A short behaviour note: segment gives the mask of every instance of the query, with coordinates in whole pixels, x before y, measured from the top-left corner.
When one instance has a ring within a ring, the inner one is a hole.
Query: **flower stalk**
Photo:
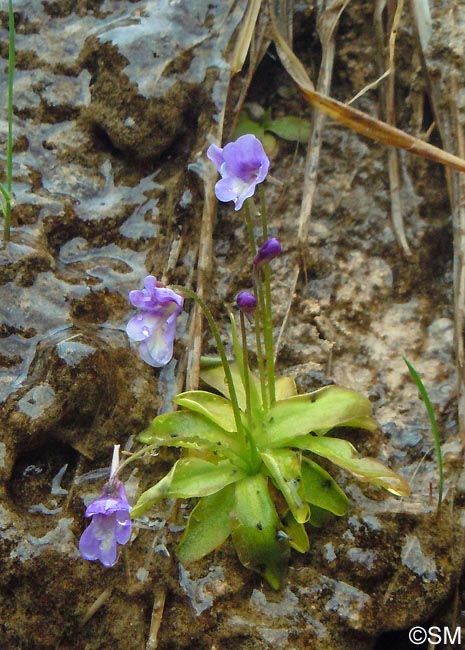
[[[271,293],[270,270],[267,264],[261,271],[264,276],[264,341],[267,363],[267,374],[269,395],[270,405],[273,405],[275,401],[275,378],[274,355],[273,329],[272,318],[272,304]]]
[[[274,351],[272,316],[271,283],[271,276],[269,266],[269,262],[280,255],[282,251],[281,243],[275,238],[269,238],[260,247],[254,257],[253,262],[253,279],[260,307],[260,316],[263,334],[266,363],[267,386],[270,405],[274,404],[275,398],[275,384]]]
[[[247,341],[244,313],[240,310],[240,325],[242,345],[244,375],[244,387],[246,399],[246,405],[247,423],[249,431],[252,429],[252,414],[251,410],[250,387],[250,380],[248,356]]]
[[[252,255],[255,256],[257,250],[256,245],[255,238],[253,232],[253,227],[251,218],[249,200],[247,200],[244,205],[243,212],[244,210],[244,219],[246,226],[247,231],[249,240],[249,243]]]
[[[260,211],[262,228],[262,234],[265,241],[268,239],[268,232],[267,211],[266,207],[265,192],[262,184],[259,188],[260,207]]]
[[[218,352],[220,356],[223,368],[225,373],[225,377],[229,392],[237,430],[237,432],[241,434],[244,439],[247,437],[243,427],[238,400],[234,383],[224,347],[221,338],[219,330],[215,322],[211,311],[201,297],[193,291],[183,287],[179,287],[186,296],[192,298],[200,307],[206,318],[214,337]]]
[[[257,364],[260,381],[262,402],[266,410],[269,405],[267,389],[266,383],[265,364],[263,353],[261,336],[262,328],[261,310],[257,309],[255,313],[255,333],[257,356]]]

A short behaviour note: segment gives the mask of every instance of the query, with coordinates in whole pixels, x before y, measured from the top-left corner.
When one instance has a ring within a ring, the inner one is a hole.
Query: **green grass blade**
[[[11,205],[12,183],[13,136],[13,89],[15,58],[15,31],[13,5],[12,0],[9,0],[8,4],[9,20],[9,50],[8,73],[7,121],[8,123],[6,163],[7,168],[6,173],[6,191],[2,186],[1,192],[4,198],[5,202],[2,208],[4,215],[4,240],[9,242],[10,236],[10,223]]]
[[[438,510],[440,507],[442,502],[444,481],[443,466],[443,462],[438,425],[432,405],[425,387],[417,371],[409,361],[404,356],[403,359],[409,370],[410,374],[418,389],[421,397],[424,402],[430,422],[431,429],[434,440],[436,457],[438,469],[439,479]]]
[[[4,198],[5,202],[11,201],[11,196],[0,182],[0,192]]]

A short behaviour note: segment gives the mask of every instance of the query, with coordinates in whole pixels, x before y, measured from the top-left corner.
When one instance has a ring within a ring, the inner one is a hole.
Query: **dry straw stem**
[[[109,599],[112,593],[112,588],[107,588],[101,593],[93,603],[89,606],[84,615],[81,622],[81,625],[85,625],[106,603]]]
[[[304,255],[304,245],[306,241],[313,203],[318,181],[318,172],[325,115],[321,112],[314,110],[313,115],[311,133],[308,141],[304,172],[303,192],[300,212],[298,232],[299,254],[302,259]],[[335,53],[335,43],[334,34],[340,17],[346,6],[350,0],[344,0],[330,6],[319,13],[317,19],[317,28],[322,46],[322,58],[317,86],[318,90],[321,94],[329,94],[331,85]],[[299,259],[290,272],[291,281],[288,294],[290,296],[283,321],[278,336],[275,349],[275,356],[279,353],[280,343],[288,321],[300,270]]]
[[[251,83],[258,66],[268,50],[271,40],[268,35],[268,22],[265,12],[258,11],[262,4],[262,0],[253,2],[248,6],[247,14],[241,26],[231,61],[231,71],[233,76],[242,70],[248,51],[249,57],[247,69],[241,81],[241,92],[233,110],[234,114],[230,127],[232,133],[234,132]]]
[[[200,174],[204,187],[204,200],[199,240],[196,293],[203,300],[210,287],[213,265],[213,232],[217,211],[217,202],[214,196],[214,189],[217,173],[213,166],[203,161],[199,165]],[[203,314],[199,306],[195,301],[192,312],[189,328],[189,339],[192,343],[188,355],[186,379],[186,390],[194,390],[198,387],[200,378],[200,360],[202,348]],[[258,13],[255,15],[256,3],[260,7],[261,2],[253,1],[254,10],[245,15],[242,25],[246,25],[239,36],[240,48],[249,46]],[[226,103],[225,101],[219,114],[217,122],[213,122],[206,139],[220,145],[223,134]],[[239,66],[240,58],[237,53],[238,45],[232,57],[229,68],[226,68],[219,73],[225,76],[222,80],[225,87],[229,86],[232,75],[231,62],[235,57],[235,66]],[[244,36],[240,36],[244,32]]]
[[[458,91],[461,85],[461,71],[465,65],[465,52],[463,36],[460,26],[460,8],[450,5],[450,10],[445,14],[443,27],[448,36],[448,41],[444,43],[444,54],[442,58],[442,64],[445,68],[443,79],[437,79],[435,61],[430,62],[429,46],[432,34],[432,19],[429,2],[422,0],[410,0],[410,10],[421,53],[428,93],[435,120],[445,147],[451,151],[455,149],[461,157],[465,157],[465,137],[462,119],[457,104]],[[459,431],[462,439],[465,443],[465,360],[464,339],[465,317],[465,178],[446,167],[446,178],[453,219],[454,283],[454,316],[456,359],[458,379],[458,409]]]
[[[299,87],[306,100],[317,109],[333,119],[357,133],[384,144],[407,150],[411,153],[427,158],[460,171],[465,171],[465,161],[460,158],[375,118],[316,91],[303,66],[280,33],[273,18],[272,19],[273,36],[279,56],[283,65]]]
[[[166,588],[163,587],[157,590],[154,596],[151,621],[149,635],[146,646],[146,650],[156,650],[158,647],[158,634],[162,621],[166,597]]]
[[[456,351],[456,358],[458,373],[458,401],[459,429],[463,440],[465,441],[465,361],[464,338],[465,314],[465,191],[465,177],[461,175],[455,175],[453,212],[454,250],[454,311]],[[453,116],[457,136],[458,150],[461,155],[465,156],[465,139],[463,129],[459,119],[456,102],[452,102]],[[458,97],[458,88],[457,77],[453,75],[451,81],[453,97]]]
[[[379,66],[382,70],[385,64],[383,53],[385,48],[385,32],[383,24],[383,12],[387,3],[388,22],[390,29],[388,40],[388,51],[387,70],[383,78],[387,74],[386,88],[381,87],[381,94],[385,109],[386,122],[394,127],[396,122],[395,99],[395,44],[397,32],[404,4],[403,0],[396,2],[392,0],[377,0],[374,15],[375,31],[377,36],[379,56]],[[388,171],[390,188],[391,210],[391,217],[394,231],[398,242],[407,257],[411,256],[411,251],[408,244],[404,228],[402,206],[400,192],[401,185],[399,153],[396,148],[388,147]]]
[[[204,298],[211,279],[213,251],[213,229],[216,218],[216,202],[214,198],[214,186],[216,178],[216,174],[210,165],[205,165],[203,171],[204,193],[205,198],[203,208],[199,244],[196,291],[200,298]],[[203,314],[196,301],[193,307],[189,329],[189,339],[192,343],[189,352],[186,377],[186,390],[194,390],[198,387],[200,376],[200,361],[202,346]],[[220,141],[223,127],[224,109],[218,124],[215,141]]]
[[[231,72],[233,75],[241,71],[254,35],[255,27],[262,2],[262,0],[251,0],[248,6],[246,14],[243,21],[241,30],[237,39],[235,47],[230,64],[231,68]]]

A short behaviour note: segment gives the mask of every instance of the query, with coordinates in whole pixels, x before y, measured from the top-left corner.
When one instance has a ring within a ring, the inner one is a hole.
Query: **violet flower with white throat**
[[[262,143],[253,134],[247,134],[240,137],[234,142],[226,144],[223,149],[213,144],[207,149],[207,156],[215,165],[222,178],[215,184],[215,194],[218,200],[225,202],[233,200],[236,211],[241,209],[244,200],[253,196],[257,184],[264,181],[269,170],[270,162],[264,150]]]
[[[149,274],[144,281],[144,290],[134,290],[129,293],[129,301],[140,310],[139,314],[130,319],[125,330],[129,338],[139,343],[139,354],[146,363],[154,367],[162,367],[169,363],[173,355],[173,348],[176,331],[176,321],[183,308],[184,300],[182,296],[167,288],[153,276]]]
[[[105,567],[112,567],[117,561],[117,544],[124,545],[130,540],[132,527],[129,512],[131,508],[128,502],[124,485],[117,477],[117,472],[119,465],[119,453],[120,445],[115,445],[114,450],[109,481],[103,486],[102,494],[88,506],[84,516],[92,518],[90,525],[86,528],[79,541],[79,552],[84,559],[92,561],[99,560]]]

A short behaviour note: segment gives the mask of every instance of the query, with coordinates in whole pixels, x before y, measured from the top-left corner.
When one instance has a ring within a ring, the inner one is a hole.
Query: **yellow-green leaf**
[[[204,382],[230,400],[230,394],[223,367],[220,359],[209,358],[206,362],[203,357],[202,359],[200,376],[203,382]],[[229,361],[229,365],[232,375],[239,406],[244,411],[246,402],[244,389],[238,366],[234,361]]]
[[[369,457],[359,458],[355,447],[348,441],[336,438],[308,436],[306,443],[306,448],[310,451],[318,455],[326,458],[337,465],[353,473],[360,481],[373,483],[382,486],[390,492],[398,496],[408,496],[410,492],[409,486],[405,479],[377,460]]]
[[[244,451],[236,432],[230,433],[211,420],[199,413],[191,411],[178,411],[158,416],[154,419],[146,430],[139,435],[139,440],[146,444],[154,444],[160,446],[166,446],[209,450],[235,460],[242,459]]]
[[[308,141],[310,134],[311,126],[310,121],[294,116],[287,116],[267,121],[265,125],[265,129],[274,133],[284,140],[305,143]]]
[[[264,451],[260,455],[266,467],[276,486],[283,495],[295,519],[299,524],[308,521],[310,514],[310,509],[308,504],[305,500],[304,491],[301,479],[301,453],[293,450],[285,449],[278,449]]]
[[[290,510],[282,520],[283,524],[283,529],[288,537],[289,545],[300,553],[305,553],[309,550],[310,544],[308,536],[304,525],[296,522]]]
[[[313,432],[326,432],[337,426],[350,426],[352,422],[363,423],[366,427],[375,428],[377,423],[371,418],[371,404],[368,399],[356,392],[349,389],[337,386],[327,386],[311,393],[300,395],[276,402],[270,409],[263,427],[263,439],[258,442],[261,446],[270,448],[290,446],[294,438]]]
[[[317,527],[322,527],[327,521],[331,514],[328,510],[319,507],[315,505],[312,505],[311,513],[311,517],[308,523],[312,526]]]
[[[178,405],[203,415],[208,419],[217,424],[226,431],[232,432],[237,430],[231,402],[223,397],[214,394],[210,392],[197,390],[199,391],[190,391],[178,394],[173,401]]]
[[[258,139],[262,140],[264,135],[264,130],[262,126],[257,122],[242,114],[242,115],[237,125],[233,135],[234,140],[241,136],[246,134],[250,134],[255,135]]]
[[[350,505],[347,497],[328,472],[316,463],[304,457],[301,469],[303,489],[305,498],[312,506],[312,515],[313,513],[313,506],[317,506],[321,508],[329,511],[339,516],[345,515]]]
[[[202,367],[200,375],[201,379],[207,384],[219,392],[227,398],[230,399],[229,389],[226,380],[224,370],[219,359],[215,365],[212,361],[208,361],[208,366]],[[243,412],[246,408],[246,397],[239,367],[235,362],[231,361],[229,364],[238,401],[239,407]],[[259,380],[250,372],[251,380],[256,390],[260,388]]]
[[[236,551],[241,562],[244,566],[257,572],[263,576],[274,589],[278,589],[282,581],[289,547],[286,539],[281,539],[277,534],[280,527],[280,522],[275,507],[268,490],[267,479],[260,473],[242,480],[235,485],[235,504],[232,521],[232,538]]]
[[[189,457],[178,460],[167,475],[141,495],[131,511],[131,517],[138,517],[156,503],[165,498],[186,498],[207,496],[216,492],[246,476],[245,472],[227,460],[214,463],[195,457]]]
[[[276,378],[275,383],[275,396],[277,401],[286,399],[297,395],[297,389],[295,381],[292,377],[286,376]]]
[[[177,550],[177,556],[181,562],[189,562],[198,560],[217,548],[227,539],[231,532],[231,513],[235,501],[233,485],[229,485],[214,494],[201,498],[191,513],[186,527]]]

